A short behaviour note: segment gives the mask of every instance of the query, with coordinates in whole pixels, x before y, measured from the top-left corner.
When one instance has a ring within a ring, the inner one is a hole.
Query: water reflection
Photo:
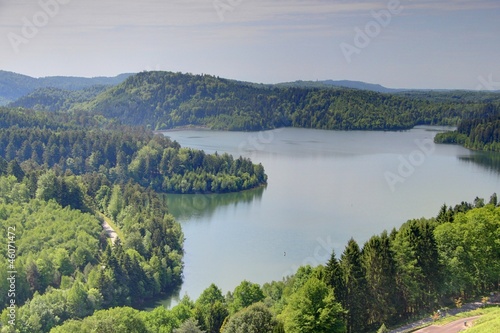
[[[473,163],[478,165],[490,172],[500,173],[500,153],[484,152],[475,152],[467,156],[458,156],[459,160],[468,163]]]
[[[213,282],[225,292],[233,290],[243,280],[262,283],[280,279],[310,258],[318,245],[317,238],[329,236],[336,252],[341,254],[347,241],[353,236],[360,244],[385,229],[389,230],[414,217],[434,217],[443,203],[453,204],[479,196],[486,197],[500,188],[500,159],[498,155],[477,153],[459,146],[436,145],[435,150],[394,193],[390,191],[384,176],[385,171],[399,170],[400,164],[399,156],[407,156],[417,149],[416,140],[432,140],[435,133],[425,127],[403,132],[344,132],[297,129],[284,129],[279,132],[265,133],[257,145],[252,145],[259,134],[236,132],[176,132],[168,134],[183,146],[201,149],[211,153],[217,151],[252,157],[252,161],[263,164],[269,177],[269,187],[235,194],[213,195],[167,195],[166,199],[171,212],[181,223],[185,235],[184,278],[180,296],[187,294],[194,300]],[[157,303],[167,306],[175,305],[177,297]]]
[[[204,220],[211,217],[217,209],[218,207],[229,206],[233,205],[235,208],[239,205],[252,203],[254,201],[260,201],[265,190],[265,186],[237,193],[217,194],[167,194],[166,198],[170,213],[179,221],[195,220],[203,217]]]

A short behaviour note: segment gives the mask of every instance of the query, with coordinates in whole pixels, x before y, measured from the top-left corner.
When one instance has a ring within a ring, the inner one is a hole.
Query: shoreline
[[[212,129],[211,128],[207,126],[197,125],[186,125],[184,126],[180,126],[169,129],[161,130],[157,130],[153,131],[153,133],[158,134],[162,133],[175,132],[189,130],[205,130],[209,131]]]

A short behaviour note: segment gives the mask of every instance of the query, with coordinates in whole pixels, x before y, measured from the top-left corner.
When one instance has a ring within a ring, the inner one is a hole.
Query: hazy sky
[[[382,84],[389,87],[424,88],[500,89],[500,0],[494,0],[268,0],[61,0],[0,0],[0,69],[13,71],[37,77],[58,75],[87,76],[112,76],[125,72],[139,72],[145,70],[162,70],[211,74],[240,80],[268,83],[299,80],[348,79]]]

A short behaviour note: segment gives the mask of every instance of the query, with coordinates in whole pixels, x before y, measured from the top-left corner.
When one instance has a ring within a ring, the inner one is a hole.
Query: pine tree
[[[336,253],[333,249],[331,256],[325,268],[325,281],[329,286],[333,288],[334,293],[336,300],[340,302],[341,304],[345,305],[346,298],[345,293],[345,288],[342,269],[339,262],[336,257]]]
[[[380,324],[387,321],[390,321],[396,312],[396,292],[395,269],[395,265],[390,246],[389,237],[385,231],[381,236],[374,236],[364,245],[362,254],[364,268],[366,273],[366,277],[369,302],[367,302],[370,322]]]
[[[430,222],[426,220],[412,220],[403,225],[392,244],[393,251],[396,264],[396,279],[398,287],[403,297],[407,314],[412,314],[417,309],[426,309],[430,311],[436,301],[437,294],[441,273],[436,242],[434,236],[434,225]]]
[[[367,322],[367,292],[365,274],[361,260],[361,252],[359,247],[355,240],[351,238],[341,257],[340,264],[342,269],[345,288],[345,304],[342,305],[347,311],[347,332],[350,333],[364,332]]]

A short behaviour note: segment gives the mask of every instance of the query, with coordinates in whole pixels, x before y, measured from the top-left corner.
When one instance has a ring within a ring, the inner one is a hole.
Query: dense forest
[[[18,101],[12,105],[36,108],[40,110],[54,110],[58,107],[63,107],[60,111],[88,111],[100,114],[111,119],[118,119],[127,125],[143,125],[158,130],[190,125],[205,126],[213,129],[234,130],[260,130],[289,126],[322,129],[357,130],[401,130],[423,124],[442,125],[457,125],[460,120],[469,119],[482,110],[486,103],[500,104],[500,94],[458,91],[454,92],[409,92],[389,94],[324,85],[319,87],[303,85],[262,85],[235,81],[207,75],[197,75],[163,72],[144,72],[129,77],[125,82],[104,91],[95,97],[81,92],[77,94],[51,89],[38,91]]]
[[[456,131],[441,133],[437,134],[434,140],[438,143],[459,144],[469,149],[500,152],[500,107],[489,104],[484,107],[484,108],[482,113],[471,119],[465,119],[461,121]]]
[[[58,88],[46,87],[48,88],[40,88],[20,98],[8,106],[13,107],[21,107],[33,110],[54,112],[62,110],[69,110],[73,104],[85,102],[91,100],[104,91],[109,88],[109,86],[101,85],[95,85],[84,89],[71,91]],[[43,100],[43,104],[36,104]]]
[[[9,267],[9,252],[2,253],[1,294],[3,331],[12,331],[9,321],[7,308],[12,300],[9,295],[8,272],[15,270],[16,332],[46,332],[67,320],[87,317],[97,310],[130,305],[137,306],[149,299],[174,292],[182,282],[183,234],[180,226],[169,213],[165,196],[158,192],[200,193],[233,192],[265,184],[267,177],[262,166],[252,164],[250,160],[183,148],[177,143],[143,128],[125,126],[97,115],[82,112],[74,113],[43,112],[0,107],[0,222],[5,233],[4,240],[15,243],[15,258]],[[102,227],[104,222],[112,224],[119,237],[112,242]]]
[[[32,311],[31,322],[50,319],[50,314],[56,313],[70,318],[63,325],[52,328],[52,333],[77,332],[208,332],[212,333],[279,332],[294,333],[373,332],[381,327],[392,326],[425,313],[431,313],[443,307],[458,305],[499,288],[500,264],[500,210],[496,193],[487,201],[478,198],[472,203],[463,202],[453,207],[443,206],[436,218],[411,220],[396,229],[373,236],[361,248],[354,239],[350,240],[339,257],[333,252],[329,261],[322,266],[314,267],[306,266],[299,268],[295,274],[284,279],[260,285],[245,281],[225,295],[216,285],[210,285],[195,301],[186,296],[171,310],[160,307],[150,312],[136,310],[126,307],[103,308],[84,318],[83,312],[76,316],[71,309],[76,299],[85,300],[90,307],[96,299],[102,303],[103,292],[93,284],[91,275],[80,274],[66,281],[65,289],[37,296],[20,310]],[[24,330],[20,328],[20,332],[47,332],[48,330]],[[61,250],[55,257],[66,257]],[[109,246],[102,257],[108,258]],[[46,309],[55,303],[57,309]],[[1,318],[6,324],[6,311]]]
[[[169,215],[165,201],[154,192],[132,183],[114,186],[102,175],[91,174],[82,176],[59,175],[53,170],[32,170],[25,173],[14,160],[6,165],[0,177],[0,223],[3,230],[10,230],[8,239],[6,231],[3,238],[6,245],[8,241],[15,243],[15,258],[10,261],[6,250],[0,263],[2,280],[1,289],[2,318],[5,326],[3,331],[10,331],[7,306],[15,298],[17,332],[47,332],[53,327],[70,318],[82,318],[92,314],[95,310],[118,306],[137,304],[163,293],[172,293],[182,282],[183,235],[179,224]],[[111,216],[125,239],[118,238],[112,246],[101,226],[104,217],[101,212]],[[15,279],[14,298],[6,281],[15,266]],[[110,196],[93,194],[97,187],[101,193],[110,187]]]
[[[125,183],[131,179],[141,185],[158,191],[178,193],[219,193],[240,191],[260,186],[266,183],[267,178],[262,165],[254,165],[248,158],[234,158],[227,154],[206,154],[202,151],[185,148],[181,148],[178,144],[161,135],[155,135],[151,132],[140,128],[120,127],[109,130],[98,128],[63,128],[71,126],[66,124],[59,128],[57,120],[50,121],[50,117],[42,113],[32,112],[25,115],[22,111],[6,110],[0,118],[0,125],[7,127],[0,131],[0,154],[7,162],[14,161],[36,167],[55,168],[61,172],[70,172],[76,175],[97,172],[104,175],[114,183]],[[80,122],[93,123],[95,119]]]

